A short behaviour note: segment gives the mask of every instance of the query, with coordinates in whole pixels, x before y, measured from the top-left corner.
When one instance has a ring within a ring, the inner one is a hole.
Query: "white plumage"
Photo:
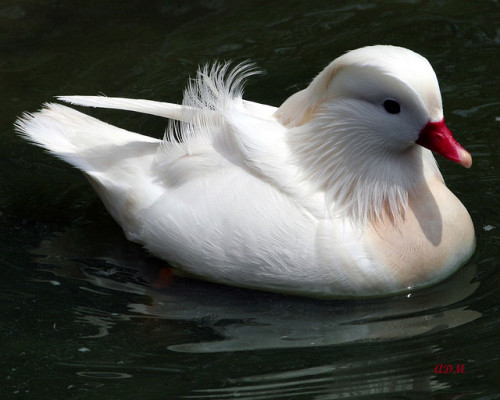
[[[474,248],[474,230],[468,212],[444,184],[430,149],[469,168],[472,158],[454,139],[444,123],[437,77],[426,59],[409,50],[392,46],[371,46],[349,52],[332,62],[303,90],[288,98],[279,109],[241,99],[243,79],[256,72],[250,64],[241,64],[230,71],[227,64],[202,68],[186,90],[183,105],[141,100],[87,96],[66,96],[59,99],[77,105],[121,109],[157,115],[181,122],[171,125],[163,141],[123,130],[62,105],[48,104],[39,113],[25,115],[15,123],[21,135],[84,171],[107,208],[129,239],[144,245],[150,252],[170,262],[178,273],[231,285],[312,296],[333,297],[379,296],[429,285],[446,278],[468,259]],[[181,143],[173,139],[176,134],[182,137]]]

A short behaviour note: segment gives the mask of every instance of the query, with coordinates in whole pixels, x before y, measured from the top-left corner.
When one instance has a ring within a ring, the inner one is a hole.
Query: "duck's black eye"
[[[397,101],[389,99],[384,101],[383,105],[386,111],[391,114],[397,114],[399,113],[401,109],[400,105]]]

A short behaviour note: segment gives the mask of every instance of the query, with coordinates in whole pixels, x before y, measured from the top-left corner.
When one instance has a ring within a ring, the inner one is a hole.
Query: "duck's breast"
[[[471,218],[464,206],[455,196],[438,178],[428,183],[423,184],[416,192],[418,196],[409,198],[409,205],[404,220],[396,224],[387,223],[383,225],[371,226],[367,233],[367,239],[370,250],[377,262],[384,266],[386,272],[400,289],[426,286],[442,280],[459,268],[471,256],[475,246],[474,229]]]

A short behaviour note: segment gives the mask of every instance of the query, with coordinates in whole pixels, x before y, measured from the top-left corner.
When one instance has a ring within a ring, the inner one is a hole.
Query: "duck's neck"
[[[347,217],[357,225],[363,226],[370,222],[385,220],[396,222],[405,216],[409,197],[414,196],[416,189],[429,179],[442,178],[432,153],[418,145],[411,146],[401,152],[385,151],[369,141],[357,141],[349,131],[342,132],[337,129],[334,135],[329,129],[311,131],[307,125],[289,129],[287,140],[296,163],[302,171],[301,181],[309,183],[309,190],[324,192],[327,209],[332,217]]]

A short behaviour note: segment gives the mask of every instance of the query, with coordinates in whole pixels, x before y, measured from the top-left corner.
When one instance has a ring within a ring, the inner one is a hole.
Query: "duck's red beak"
[[[426,126],[422,129],[416,142],[418,144],[432,151],[437,153],[450,160],[458,163],[467,168],[470,168],[472,161],[471,155],[455,140],[451,132],[446,125],[443,118],[440,122],[428,122]]]

